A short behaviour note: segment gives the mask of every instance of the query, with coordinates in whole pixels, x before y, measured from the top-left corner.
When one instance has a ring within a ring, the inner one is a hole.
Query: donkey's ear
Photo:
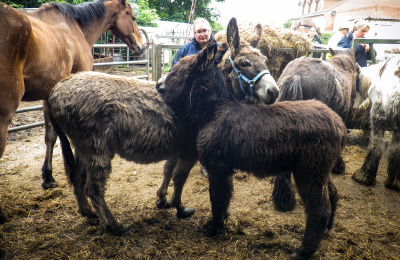
[[[255,48],[258,46],[261,39],[262,31],[262,25],[258,23],[254,29],[254,34],[252,36],[250,40],[250,45]]]
[[[227,51],[228,50],[228,46],[227,43],[223,43],[219,46],[218,46],[216,55],[215,56],[214,60],[214,64],[219,64],[221,61],[224,55]]]
[[[198,71],[202,72],[206,70],[209,65],[213,64],[215,55],[216,55],[217,51],[217,44],[215,41],[211,41],[206,47],[206,48],[199,52],[197,55],[196,59],[196,63],[198,67]]]
[[[240,39],[239,32],[237,24],[236,18],[233,17],[230,21],[227,27],[227,42],[229,47],[231,51],[231,57],[234,58],[240,51]]]
[[[333,56],[337,53],[331,48],[329,48],[329,50],[332,56]]]

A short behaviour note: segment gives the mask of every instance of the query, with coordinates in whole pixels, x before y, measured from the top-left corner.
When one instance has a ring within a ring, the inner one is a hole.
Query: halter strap
[[[255,77],[251,80],[250,80],[239,71],[235,66],[233,61],[231,57],[229,55],[229,59],[231,63],[234,70],[238,76],[239,85],[242,92],[246,95],[246,99],[254,97],[253,96],[253,87],[254,85],[257,81],[260,78],[265,74],[269,74],[271,73],[267,70],[264,70],[262,71]],[[250,85],[250,89],[249,87],[250,93],[248,94],[244,89],[241,81],[242,79]]]

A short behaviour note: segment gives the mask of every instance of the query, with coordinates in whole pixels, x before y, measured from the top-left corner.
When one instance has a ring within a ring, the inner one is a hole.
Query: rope
[[[192,0],[191,10],[189,15],[188,26],[186,34],[186,36],[189,36],[190,32],[190,29],[193,22],[194,14],[197,0]]]

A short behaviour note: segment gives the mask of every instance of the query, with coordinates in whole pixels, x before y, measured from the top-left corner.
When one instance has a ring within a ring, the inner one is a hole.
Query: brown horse
[[[44,100],[46,155],[44,164],[42,168],[43,188],[55,187],[56,183],[52,175],[52,160],[53,148],[57,137],[49,121],[47,99],[50,92],[59,81],[73,73],[92,70],[93,66],[92,47],[95,42],[105,31],[110,30],[133,50],[138,53],[142,52],[144,46],[142,38],[136,23],[136,18],[130,6],[126,0],[98,1],[81,4],[76,6],[56,3],[45,4],[32,14],[26,15],[0,2],[0,47],[1,51],[0,60],[0,118],[0,158],[4,152],[6,144],[8,127],[21,101],[27,101]]]

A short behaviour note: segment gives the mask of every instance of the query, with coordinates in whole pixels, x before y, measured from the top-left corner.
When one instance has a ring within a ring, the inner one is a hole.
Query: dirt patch
[[[281,213],[275,211],[270,198],[272,191],[271,179],[259,180],[240,171],[234,179],[235,191],[230,208],[230,216],[226,224],[226,232],[214,238],[206,238],[203,227],[211,215],[207,179],[201,175],[199,164],[194,167],[189,177],[182,197],[185,205],[195,207],[197,212],[190,218],[181,220],[175,217],[176,210],[159,210],[156,206],[156,192],[161,182],[163,162],[147,165],[140,165],[117,158],[113,159],[113,171],[107,186],[106,200],[112,211],[121,222],[133,225],[132,229],[125,235],[118,237],[108,234],[98,223],[89,221],[79,215],[72,189],[64,174],[60,146],[56,144],[53,162],[54,175],[59,184],[58,188],[46,191],[41,188],[41,169],[45,154],[44,129],[40,127],[10,135],[6,150],[0,162],[1,207],[7,211],[10,217],[9,221],[0,226],[0,247],[12,253],[16,259],[203,259],[282,259],[300,245],[305,225],[304,208],[297,197],[298,204],[293,212]],[[315,259],[400,259],[400,193],[386,189],[383,185],[387,163],[385,156],[379,168],[377,186],[365,187],[354,182],[351,177],[352,172],[361,166],[367,151],[368,137],[358,130],[351,130],[343,157],[347,167],[345,174],[332,176],[341,197],[333,230],[326,232]],[[37,111],[38,122],[42,120],[41,112]],[[15,118],[14,123],[25,120]]]

